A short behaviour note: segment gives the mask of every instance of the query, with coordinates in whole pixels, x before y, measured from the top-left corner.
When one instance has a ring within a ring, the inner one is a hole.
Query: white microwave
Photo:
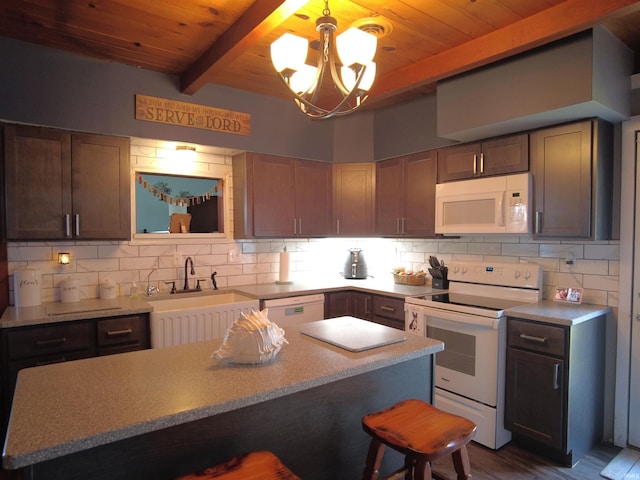
[[[532,177],[530,173],[475,179],[436,184],[436,193],[435,232],[439,234],[457,234],[532,233],[531,203]]]

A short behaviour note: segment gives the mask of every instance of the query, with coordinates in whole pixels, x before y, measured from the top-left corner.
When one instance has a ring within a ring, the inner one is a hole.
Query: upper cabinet
[[[535,188],[535,237],[551,237],[602,240],[610,238],[611,232],[612,204],[612,125],[601,120],[587,120],[582,122],[542,129],[531,134],[531,157]]]
[[[234,234],[235,238],[304,236],[308,237],[329,235],[331,227],[331,163],[302,160],[284,157],[251,153],[243,153],[233,157],[234,200]]]
[[[527,133],[498,138],[479,143],[458,145],[441,149],[438,153],[438,183],[473,178],[483,176],[499,175],[529,171],[529,139]]]
[[[435,237],[435,191],[437,164],[436,151],[429,151],[377,162],[376,167],[376,233],[385,236]]]
[[[129,138],[75,133],[38,127],[7,125],[4,129],[4,144],[7,240],[107,239],[130,239],[130,191]]]
[[[350,163],[346,164],[333,164],[333,223],[332,234],[344,236],[369,236],[374,234],[375,188],[376,166],[372,163]]]

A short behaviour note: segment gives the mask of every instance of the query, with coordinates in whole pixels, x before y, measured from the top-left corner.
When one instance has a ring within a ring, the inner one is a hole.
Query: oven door
[[[493,407],[497,406],[500,335],[505,336],[506,322],[499,322],[499,319],[490,319],[473,315],[426,308],[423,311],[427,337],[443,341],[445,345],[444,350],[436,354],[435,386]]]

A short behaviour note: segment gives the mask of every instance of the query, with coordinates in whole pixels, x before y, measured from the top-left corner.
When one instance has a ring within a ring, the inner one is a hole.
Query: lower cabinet
[[[1,333],[2,341],[2,410],[3,430],[7,424],[18,373],[21,369],[49,364],[150,348],[149,333],[149,318],[148,314],[122,316],[83,320],[3,329]]]
[[[603,436],[605,337],[605,315],[570,327],[517,318],[508,318],[508,335],[506,381],[505,427],[512,431],[514,440],[571,467],[595,445],[601,441]]]
[[[384,296],[355,291],[342,291],[340,292],[333,292],[325,294],[325,313],[326,318],[333,318],[341,316],[351,316],[399,329],[404,330],[404,299]]]

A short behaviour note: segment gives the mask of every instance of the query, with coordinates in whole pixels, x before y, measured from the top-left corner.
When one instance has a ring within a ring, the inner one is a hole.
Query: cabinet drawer
[[[87,322],[75,322],[66,324],[58,324],[54,326],[42,326],[9,331],[7,335],[9,348],[9,359],[16,359],[82,350],[90,350],[92,345],[91,324]]]
[[[400,321],[404,324],[404,299],[400,299],[373,295],[373,316],[381,316],[391,318]]]
[[[138,344],[145,348],[147,333],[147,326],[145,316],[126,316],[100,320],[97,324],[97,329],[98,347],[112,347],[118,345]]]
[[[514,319],[508,319],[508,342],[510,347],[518,348],[560,356],[564,356],[565,352],[565,338],[566,332],[564,328],[543,324]]]

